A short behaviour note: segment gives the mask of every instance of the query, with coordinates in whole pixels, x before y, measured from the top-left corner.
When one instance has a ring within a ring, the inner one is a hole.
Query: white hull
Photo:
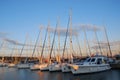
[[[45,71],[49,70],[49,67],[47,63],[43,64],[41,64],[40,67],[39,67],[41,71]]]
[[[30,68],[29,64],[18,64],[17,67],[19,69],[29,69]]]
[[[16,64],[12,63],[11,63],[7,65],[9,66],[7,67],[11,68],[16,67]]]
[[[40,64],[35,64],[30,66],[30,70],[40,70],[40,67],[39,69]]]
[[[99,72],[111,69],[110,65],[107,63],[107,58],[103,56],[94,56],[96,57],[91,57],[86,59],[83,63],[77,64],[71,64],[70,67],[71,65],[71,70],[73,74],[81,74],[90,73]]]
[[[7,65],[7,63],[0,63],[0,67],[6,67]]]
[[[3,67],[3,63],[0,63],[0,67]]]
[[[61,64],[52,64],[50,65],[49,66],[49,70],[50,72],[55,71],[61,71]]]
[[[94,65],[90,66],[83,66],[79,65],[81,66],[77,65],[71,65],[72,68],[71,69],[72,73],[75,74],[79,74],[90,73],[99,72],[111,69],[111,67],[110,67],[108,63],[108,65],[106,64],[104,65],[100,65],[92,66]]]
[[[61,68],[62,72],[71,72],[71,68],[68,63],[63,63]]]

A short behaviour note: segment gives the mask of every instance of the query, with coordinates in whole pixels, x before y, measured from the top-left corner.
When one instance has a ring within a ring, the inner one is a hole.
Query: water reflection
[[[46,71],[45,72],[37,71],[31,71],[28,69],[24,70],[20,70],[13,68],[9,68],[5,67],[7,68],[0,68],[0,80],[120,80],[120,70],[111,70],[103,72],[91,74],[87,74],[83,75],[79,74],[80,75],[74,75],[71,73],[54,72],[50,72]]]

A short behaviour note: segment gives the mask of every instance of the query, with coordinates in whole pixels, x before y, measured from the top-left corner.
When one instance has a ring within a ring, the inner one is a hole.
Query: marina
[[[120,8],[119,1],[105,0],[95,1],[97,0],[85,0],[71,1],[73,0],[65,1],[60,1],[52,0],[48,1],[36,0],[35,1],[27,0],[16,1],[0,1],[0,12],[1,10],[0,17],[0,80],[120,80],[120,36],[119,38],[120,30],[119,24],[120,18],[120,12],[118,9]]]

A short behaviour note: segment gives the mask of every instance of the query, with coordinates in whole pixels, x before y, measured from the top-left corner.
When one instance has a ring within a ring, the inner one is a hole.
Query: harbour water
[[[90,74],[86,74],[82,75],[84,74],[80,75],[82,74],[76,75],[71,74],[73,73],[65,73],[59,72],[55,72],[43,71],[45,72],[37,71],[32,71],[28,69],[19,70],[16,68],[10,68],[4,67],[0,67],[0,80],[120,80],[120,70],[112,70],[96,73]]]

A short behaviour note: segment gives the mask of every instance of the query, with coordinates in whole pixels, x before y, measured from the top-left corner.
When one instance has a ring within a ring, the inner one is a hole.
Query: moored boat
[[[91,73],[103,71],[111,69],[110,65],[107,63],[107,61],[106,57],[101,56],[97,56],[95,57],[91,57],[86,59],[83,63],[77,64],[71,64],[70,67],[71,65],[71,70],[73,74],[78,74]]]

